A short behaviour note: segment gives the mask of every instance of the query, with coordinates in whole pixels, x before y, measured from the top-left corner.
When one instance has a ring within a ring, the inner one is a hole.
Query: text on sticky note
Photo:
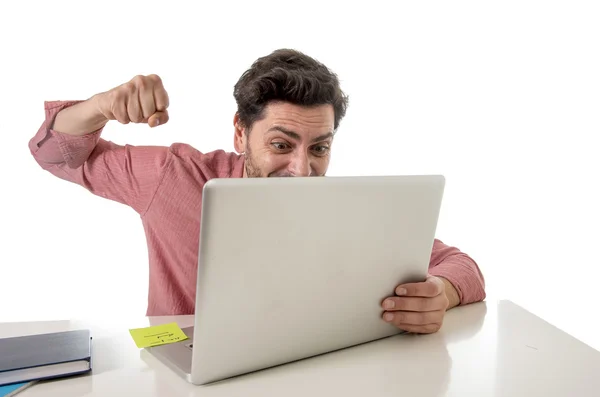
[[[181,341],[189,339],[176,323],[169,323],[160,325],[135,329],[130,329],[129,331],[138,348],[157,346]]]

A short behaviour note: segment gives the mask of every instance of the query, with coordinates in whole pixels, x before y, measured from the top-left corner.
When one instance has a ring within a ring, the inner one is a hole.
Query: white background
[[[152,130],[142,125],[109,124],[103,137],[119,143],[167,145],[184,141],[203,151],[233,148],[233,84],[254,59],[281,47],[297,48],[325,63],[338,74],[351,103],[335,142],[329,175],[443,173],[448,181],[438,232],[438,238],[465,251],[478,261],[487,281],[488,300],[508,298],[600,350],[599,295],[599,182],[598,136],[600,129],[600,7],[596,1],[474,1],[361,2],[354,5],[321,1],[232,3],[225,1],[196,5],[174,2],[135,1],[4,3],[0,7],[1,72],[0,117],[1,148],[0,264],[0,321],[56,319],[84,315],[138,317],[145,315],[148,279],[146,242],[140,220],[130,208],[94,196],[41,170],[28,152],[28,142],[43,121],[43,100],[83,99],[129,80],[136,74],[159,73],[171,98],[170,124]]]

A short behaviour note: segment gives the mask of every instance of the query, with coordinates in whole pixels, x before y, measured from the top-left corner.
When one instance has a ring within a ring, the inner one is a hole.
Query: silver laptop
[[[194,327],[183,329],[190,339],[178,343],[148,348],[150,352],[190,382],[198,385],[214,382],[390,336],[401,331],[382,320],[381,301],[393,293],[398,283],[423,281],[427,274],[445,183],[444,177],[439,175],[420,176],[387,176],[213,179],[204,186]]]

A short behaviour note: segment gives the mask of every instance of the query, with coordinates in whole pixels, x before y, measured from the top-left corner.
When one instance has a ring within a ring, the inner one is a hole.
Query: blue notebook
[[[0,397],[11,397],[16,395],[30,386],[34,383],[36,382],[33,381],[31,382],[24,382],[18,383],[2,386],[0,386]]]

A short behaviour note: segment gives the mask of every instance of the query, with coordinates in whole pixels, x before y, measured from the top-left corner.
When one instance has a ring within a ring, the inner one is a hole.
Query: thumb
[[[169,111],[166,110],[162,111],[158,111],[156,112],[148,118],[148,125],[153,128],[154,127],[165,124],[168,122],[169,118],[168,112]]]

